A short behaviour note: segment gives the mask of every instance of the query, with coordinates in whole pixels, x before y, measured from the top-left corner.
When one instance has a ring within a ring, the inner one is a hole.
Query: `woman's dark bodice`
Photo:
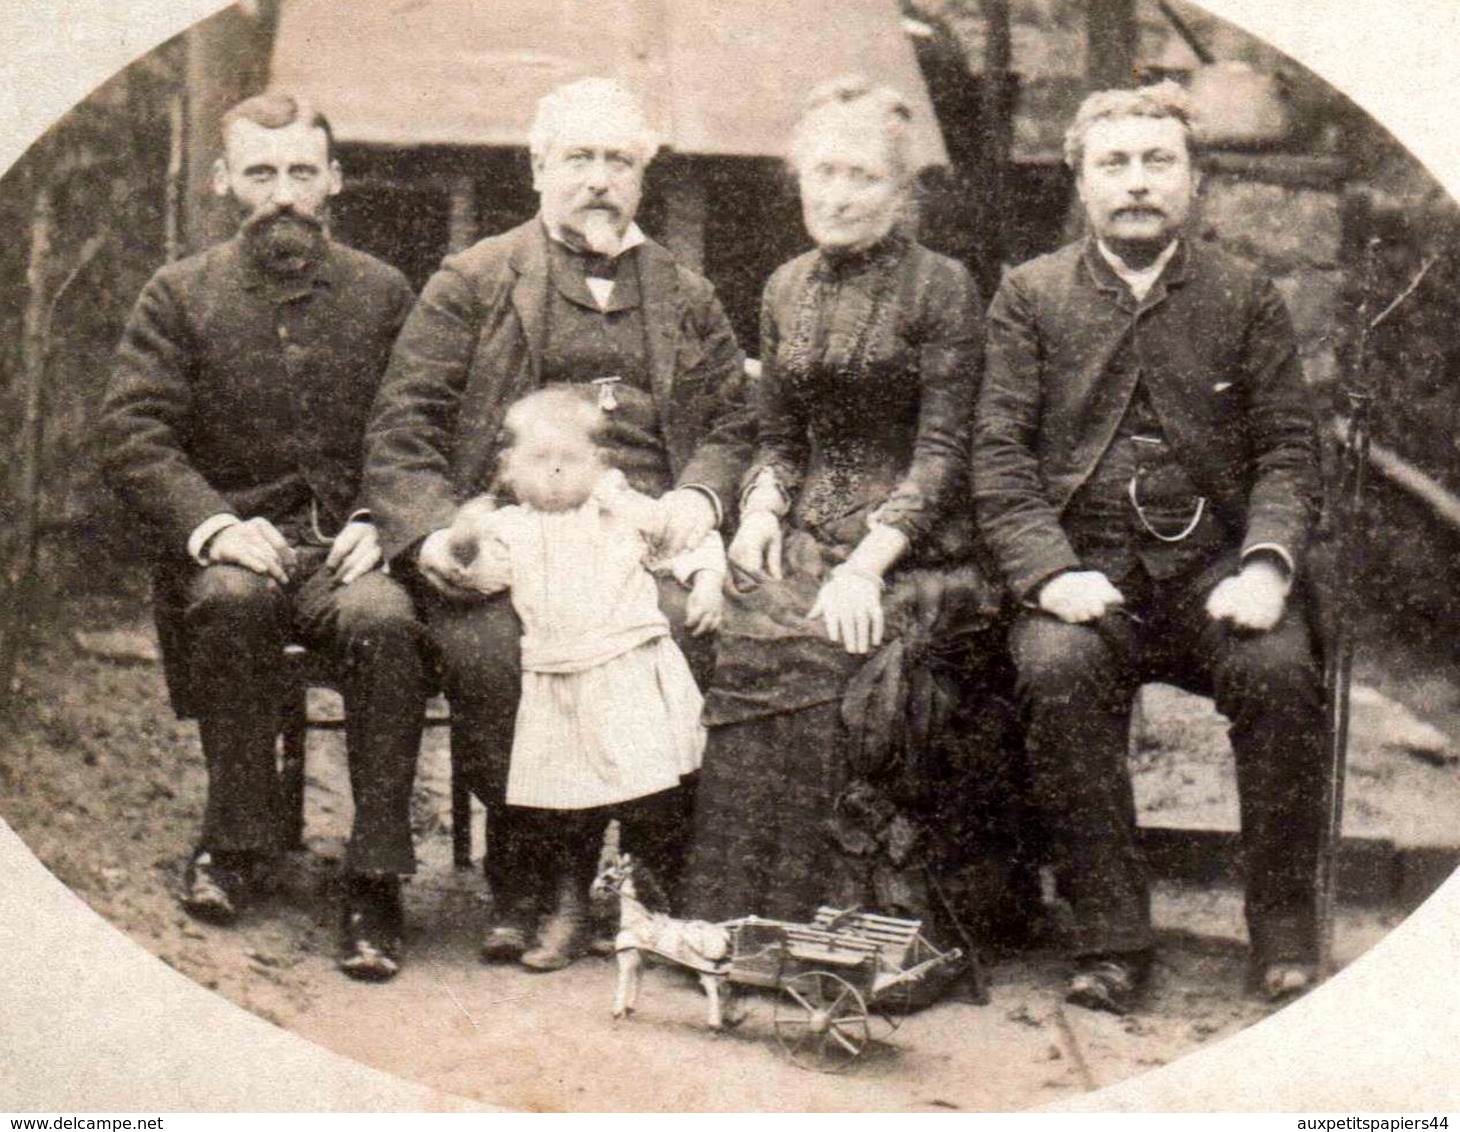
[[[865,533],[867,516],[900,529],[915,544],[964,507],[969,415],[976,392],[981,346],[981,307],[972,280],[959,264],[896,237],[865,254],[834,260],[816,251],[782,266],[768,285],[763,310],[763,374],[760,387],[759,450],[747,484],[769,467],[791,501],[790,522],[826,542],[851,546]]]

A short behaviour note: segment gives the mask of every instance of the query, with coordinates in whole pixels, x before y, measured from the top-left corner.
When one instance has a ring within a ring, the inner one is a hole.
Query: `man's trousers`
[[[1089,625],[1070,625],[1040,611],[1024,611],[1010,632],[1034,791],[1051,843],[1057,886],[1074,911],[1075,954],[1139,951],[1152,946],[1147,878],[1136,845],[1136,818],[1127,759],[1132,702],[1141,682],[1157,679],[1212,696],[1231,725],[1241,817],[1247,924],[1256,961],[1314,961],[1318,952],[1316,876],[1325,815],[1327,765],[1322,681],[1310,618],[1295,590],[1279,624],[1269,632],[1251,634],[1211,620],[1203,608],[1212,588],[1238,567],[1232,554],[1178,578],[1154,582],[1141,571],[1114,582],[1127,598],[1126,606]]]
[[[405,588],[378,570],[338,588],[324,566],[325,548],[300,547],[298,565],[288,587],[239,566],[185,567],[166,575],[159,588],[180,606],[186,652],[187,698],[197,719],[210,782],[199,849],[215,852],[273,852],[282,846],[275,745],[285,696],[281,656],[286,643],[297,642],[323,654],[338,675],[346,716],[346,744],[355,813],[345,866],[356,873],[408,874],[416,868],[410,824],[410,800],[421,737],[426,686],[423,658],[424,631]]]

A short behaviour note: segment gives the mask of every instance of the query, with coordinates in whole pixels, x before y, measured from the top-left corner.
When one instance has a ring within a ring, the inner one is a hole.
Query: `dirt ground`
[[[1164,939],[1148,1011],[1127,1020],[1061,1007],[1061,966],[1052,956],[1028,955],[993,965],[990,1005],[948,1002],[873,1032],[880,1037],[846,1075],[830,1076],[800,1070],[781,1058],[771,1029],[771,999],[754,997],[744,1024],[719,1036],[705,1030],[703,999],[694,982],[667,968],[650,968],[635,1018],[616,1023],[608,1015],[615,977],[611,962],[591,958],[552,976],[478,964],[474,954],[484,912],[479,873],[452,870],[446,824],[445,736],[428,737],[415,810],[423,868],[407,890],[410,931],[406,969],[389,985],[363,987],[333,970],[333,889],[351,807],[336,735],[312,736],[307,813],[308,850],[285,861],[277,891],[232,930],[200,926],[178,911],[173,895],[201,814],[206,781],[194,727],[171,719],[139,602],[87,600],[64,608],[21,669],[19,710],[0,762],[0,811],[46,866],[102,915],[175,969],[267,1020],[360,1062],[451,1093],[520,1108],[552,1110],[1006,1110],[1039,1106],[1128,1078],[1251,1025],[1269,1011],[1242,994],[1245,965],[1239,895],[1233,891],[1158,884],[1155,914]],[[1460,730],[1460,681],[1453,667],[1396,645],[1360,657],[1349,784],[1348,832],[1422,845],[1449,844],[1460,799],[1460,770],[1452,760]],[[1236,828],[1236,802],[1223,725],[1207,702],[1161,687],[1147,691],[1134,765],[1144,820],[1154,824]],[[1369,948],[1403,915],[1399,909],[1342,909],[1335,953],[1346,964]]]

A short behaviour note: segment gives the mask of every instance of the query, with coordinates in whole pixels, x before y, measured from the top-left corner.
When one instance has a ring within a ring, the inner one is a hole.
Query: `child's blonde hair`
[[[596,395],[568,385],[553,385],[528,394],[512,404],[505,414],[503,425],[504,435],[503,454],[515,446],[521,436],[537,425],[546,423],[581,428],[589,442],[595,446],[601,442],[606,423],[606,416],[596,403]]]
[[[558,511],[577,507],[587,500],[606,465],[604,452],[599,445],[606,428],[606,419],[590,389],[558,385],[528,395],[510,407],[504,419],[505,441],[500,457],[499,480],[519,501],[545,511]]]

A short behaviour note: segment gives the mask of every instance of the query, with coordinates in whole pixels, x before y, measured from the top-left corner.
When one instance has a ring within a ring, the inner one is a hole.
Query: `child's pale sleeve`
[[[470,588],[486,594],[494,594],[510,588],[513,580],[510,540],[514,530],[521,522],[520,508],[510,506],[497,510],[472,514],[459,524],[463,529],[457,531],[458,524],[453,524],[453,553],[457,544],[457,533],[463,536],[462,545],[471,545],[474,549],[470,562],[459,559],[467,575],[466,583]]]
[[[593,494],[601,508],[632,527],[652,543],[662,538],[667,522],[667,511],[661,501],[640,493],[631,487],[621,471],[614,469],[605,473],[596,486]]]
[[[697,572],[706,571],[723,576],[727,573],[726,551],[722,538],[718,531],[711,531],[700,543],[667,560],[664,565],[682,585],[689,586]]]

